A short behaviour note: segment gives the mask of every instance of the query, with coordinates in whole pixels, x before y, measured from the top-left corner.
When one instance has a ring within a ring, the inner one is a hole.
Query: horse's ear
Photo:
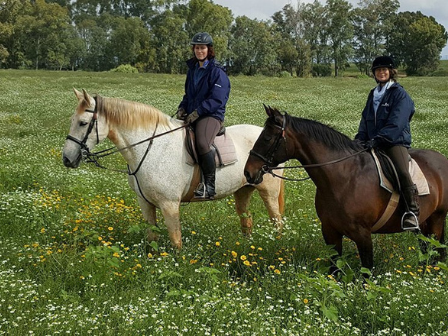
[[[265,109],[265,111],[269,118],[270,117],[272,116],[272,110],[270,106],[266,106],[263,102],[263,105]]]
[[[74,88],[73,89],[75,94],[78,100],[80,100],[84,99],[84,97],[83,93]]]

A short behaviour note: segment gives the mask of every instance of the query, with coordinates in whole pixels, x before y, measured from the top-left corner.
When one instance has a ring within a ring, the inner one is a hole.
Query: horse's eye
[[[79,123],[81,127],[84,126],[86,126],[88,123],[84,121],[80,121],[80,123]]]

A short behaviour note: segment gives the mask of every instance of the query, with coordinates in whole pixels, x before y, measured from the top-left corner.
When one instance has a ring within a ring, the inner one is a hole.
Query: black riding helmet
[[[375,69],[380,68],[386,68],[393,69],[396,67],[392,58],[388,56],[380,56],[376,58],[375,58],[372,64],[372,65],[371,69],[373,73]]]
[[[213,46],[213,40],[211,36],[207,33],[205,32],[201,32],[194,35],[191,42],[191,45],[202,45]]]

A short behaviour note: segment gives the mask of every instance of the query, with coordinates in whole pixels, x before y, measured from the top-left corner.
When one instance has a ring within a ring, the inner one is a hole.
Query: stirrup
[[[194,198],[196,199],[213,200],[214,198],[214,196],[210,196],[208,192],[207,191],[205,183],[201,182],[200,182],[197,187],[194,191]]]
[[[415,214],[415,213],[411,211],[408,211],[404,213],[401,219],[401,227],[403,231],[407,231],[420,232],[420,228],[418,222],[419,224],[418,218]],[[406,216],[413,216],[417,225],[415,226],[404,227],[404,220]]]

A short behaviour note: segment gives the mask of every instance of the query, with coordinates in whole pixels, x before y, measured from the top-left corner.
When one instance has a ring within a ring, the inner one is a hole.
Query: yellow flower
[[[274,273],[279,274],[282,272],[278,269],[276,269],[275,268]]]
[[[255,250],[255,246],[251,245],[250,248],[254,250]]]
[[[238,254],[236,253],[238,252],[232,251],[231,252],[233,258],[237,258]]]
[[[197,233],[195,231],[191,231],[191,234],[194,235]]]
[[[99,242],[100,241],[103,239],[100,235],[98,238]]]
[[[215,244],[218,248],[221,244],[220,242],[216,242]]]
[[[190,264],[194,264],[198,262],[198,260],[196,260],[192,259],[191,261],[190,259]]]
[[[247,266],[251,266],[251,263],[247,260],[246,260],[242,263]]]
[[[45,231],[45,228],[43,228],[39,231],[42,233],[45,233],[46,229]]]
[[[244,255],[241,255],[240,259],[244,261],[245,260],[248,258]]]
[[[304,304],[308,304],[309,300],[305,298],[304,301],[303,299]]]
[[[113,253],[113,255],[114,257],[119,258],[120,256],[121,255],[117,252]]]
[[[110,231],[113,231],[113,227],[108,227],[109,232]]]
[[[150,253],[147,254],[148,258],[153,258],[153,255]]]

